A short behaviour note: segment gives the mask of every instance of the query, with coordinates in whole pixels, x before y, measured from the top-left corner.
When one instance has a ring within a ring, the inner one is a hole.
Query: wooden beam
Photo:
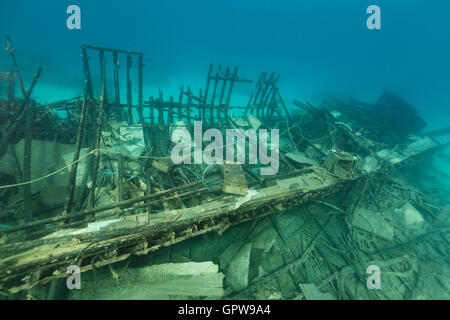
[[[104,51],[102,50],[100,51],[101,71],[101,75],[102,83],[100,99],[96,127],[95,146],[95,150],[100,149],[100,142],[102,134],[103,119],[103,115],[105,96],[106,86],[105,82],[106,74],[106,64],[104,58]],[[95,207],[95,194],[97,183],[97,174],[100,158],[100,154],[97,150],[94,154],[93,166],[92,175],[92,186],[90,196],[91,194],[90,203],[90,207]]]
[[[230,103],[232,92],[234,85],[235,81],[236,82],[238,70],[238,67],[235,67],[235,68],[232,75],[231,79],[231,83],[230,83],[228,92],[225,104],[226,107],[228,107]]]
[[[85,81],[87,82],[87,90],[88,96],[87,94],[87,99],[92,99],[94,98],[92,82],[90,72],[87,52],[85,44],[81,46],[82,55],[82,59],[84,74]]]
[[[131,125],[133,124],[132,109],[131,110],[132,100],[132,84],[130,76],[130,72],[132,63],[131,55],[127,53],[126,68],[127,88],[127,96],[128,116],[128,124]]]
[[[85,79],[84,94],[83,99],[80,116],[80,120],[77,137],[74,155],[73,157],[71,169],[69,177],[68,189],[67,190],[65,210],[63,215],[69,215],[72,209],[75,187],[79,156],[84,136],[85,125],[87,112],[88,83],[88,79]]]
[[[114,81],[115,97],[115,102],[118,116],[118,120],[120,123],[121,110],[119,110],[120,106],[120,93],[119,74],[119,67],[120,63],[119,61],[117,52],[113,52],[113,62],[114,68],[113,77]]]
[[[219,65],[216,71],[216,77],[214,80],[214,85],[211,99],[210,108],[211,113],[210,117],[211,123],[212,125],[214,122],[214,115],[213,108],[215,104],[215,100],[218,83],[219,82],[218,77],[221,73],[221,65]]]

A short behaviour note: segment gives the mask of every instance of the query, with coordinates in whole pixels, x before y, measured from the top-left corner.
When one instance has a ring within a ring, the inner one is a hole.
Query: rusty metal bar
[[[23,101],[16,114],[15,118],[12,122],[11,126],[10,126],[8,131],[5,135],[0,145],[0,156],[2,156],[6,151],[11,140],[22,120],[24,116],[24,111],[26,106],[28,102],[32,91],[42,71],[42,68],[39,68],[37,72],[34,76],[34,78],[29,90],[26,91],[27,93]]]
[[[120,122],[121,120],[122,111],[120,105],[120,90],[119,73],[119,69],[120,63],[119,61],[117,52],[113,52],[113,61],[114,67],[113,76],[115,95],[115,107],[117,114],[117,121]]]
[[[203,99],[202,92],[202,88],[199,89],[198,104],[197,106],[198,110],[198,116],[201,121],[204,121],[204,109],[202,103]]]
[[[103,118],[103,114],[106,88],[106,64],[104,58],[104,51],[100,49],[101,72],[101,76],[102,82],[98,113],[97,118],[97,124],[95,142],[95,150],[97,150],[100,148],[100,142],[102,134]],[[99,165],[100,156],[98,150],[94,153],[93,167],[92,174],[92,183],[90,203],[90,207],[95,207],[95,193],[97,182],[97,173]]]
[[[149,100],[150,116],[150,118],[151,124],[155,124],[154,113],[154,101],[153,97],[150,97]]]
[[[229,70],[230,72],[228,65],[226,68],[225,74],[222,85],[221,92],[219,98],[219,105],[221,106],[222,104],[224,95],[227,82],[229,75]]]
[[[192,102],[192,93],[190,85],[188,88],[188,99],[186,111],[188,124],[191,120],[190,110]]]
[[[184,92],[184,88],[182,85],[180,88],[179,98],[178,109],[178,114],[181,114],[182,113],[183,97]],[[178,120],[183,120],[179,117],[178,115]]]
[[[163,93],[161,89],[159,89],[159,100],[157,101],[158,115],[158,124],[162,126],[164,126],[164,117],[163,100]]]
[[[213,67],[213,65],[214,64],[210,63],[208,71],[207,79],[205,87],[205,93],[203,99],[203,104],[204,112],[208,105],[208,100],[207,102],[209,89],[211,75]],[[205,119],[205,115],[203,118]],[[212,109],[211,112],[212,114]]]
[[[232,75],[231,81],[229,87],[228,94],[226,99],[225,106],[228,107],[230,103],[232,92],[234,85],[235,82],[237,78],[238,68],[239,67],[235,67],[235,68]]]
[[[6,50],[10,55],[13,62],[14,67],[19,81],[20,87],[24,98],[26,96],[26,92],[27,92],[24,86],[24,84],[19,70],[15,56],[15,51],[11,44],[11,42],[8,34],[6,33],[5,32],[5,37],[7,45]]]
[[[280,93],[279,92],[278,88],[276,88],[276,92],[279,98],[283,108],[285,112],[289,122],[288,125],[291,121],[292,123],[292,119],[285,104],[283,99]]]
[[[138,111],[140,119],[140,123],[143,127],[144,128],[143,105],[143,56],[141,53],[138,57],[138,107],[139,105]],[[145,138],[145,133],[144,136]]]
[[[269,88],[272,84],[272,82],[274,77],[274,73],[273,71],[267,81],[264,82],[264,89],[263,89],[261,94],[259,97],[259,102],[257,102],[257,113],[258,117],[262,117],[263,109],[263,102]]]
[[[86,45],[82,44],[81,48],[82,52],[82,59],[84,74],[85,81],[87,81],[87,90],[88,96],[87,94],[87,99],[92,99],[94,98],[92,82],[89,65],[87,52],[86,48],[88,47]]]
[[[269,116],[270,106],[266,106],[269,101],[269,105],[275,92],[276,85],[280,76],[280,74],[277,75],[277,76],[273,78],[269,89],[262,103],[262,112],[261,116],[264,116],[264,109],[267,107],[266,113],[266,117]]]
[[[214,84],[212,96],[211,100],[211,104],[210,109],[211,113],[210,118],[211,116],[211,124],[215,123],[214,122],[214,111],[213,109],[215,104],[215,100],[218,83],[219,82],[218,77],[221,73],[221,65],[219,65],[216,71],[216,77],[214,80]]]
[[[103,66],[105,63],[105,59],[104,50],[99,50],[98,54],[99,56],[100,71],[101,85],[103,86],[104,81],[106,84],[106,75],[103,71]],[[103,94],[104,98],[105,100],[106,98],[106,92]],[[101,90],[103,89],[101,86]],[[101,94],[102,96],[102,93]]]
[[[253,90],[246,108],[245,109],[244,113],[247,115],[249,111],[253,111],[255,100],[256,100],[260,90],[261,90],[263,79],[264,76],[265,78],[265,72],[262,72],[255,86],[254,90]]]
[[[174,103],[173,96],[170,96],[170,99],[168,109],[168,124],[170,124],[174,122],[173,109]]]
[[[132,63],[131,56],[130,54],[127,54],[126,67],[127,88],[127,96],[128,116],[128,124],[131,125],[133,124],[132,113],[131,104],[132,106],[132,85],[130,77],[130,71]]]
[[[88,79],[85,79],[84,93],[82,105],[81,109],[80,120],[77,137],[76,145],[73,159],[70,173],[67,193],[66,200],[65,211],[62,215],[69,215],[72,209],[75,187],[77,170],[78,166],[78,162],[84,134],[85,125],[87,110],[88,83]]]

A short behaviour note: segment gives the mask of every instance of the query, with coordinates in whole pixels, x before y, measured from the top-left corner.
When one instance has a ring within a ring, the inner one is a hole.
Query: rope
[[[56,174],[62,171],[76,163],[82,160],[91,154],[95,152],[99,151],[99,149],[95,149],[70,164],[66,165],[66,166],[55,171],[51,173],[36,179],[30,181],[24,182],[8,185],[0,186],[0,189],[12,188],[13,187],[21,186],[37,182],[43,180]]]

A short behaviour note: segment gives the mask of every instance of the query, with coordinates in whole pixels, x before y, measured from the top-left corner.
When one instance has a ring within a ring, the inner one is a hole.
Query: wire
[[[204,180],[205,179],[205,175],[208,169],[214,165],[216,165],[216,163],[213,163],[209,164],[203,172],[202,175],[201,180]]]
[[[116,154],[122,154],[127,156],[129,155],[122,152],[112,150],[98,149],[94,149],[78,159],[78,160],[74,161],[71,163],[53,172],[39,178],[24,182],[8,185],[0,186],[0,190],[3,189],[11,188],[25,185],[34,183],[48,178],[68,168],[92,154],[99,152],[105,154],[111,153]],[[154,157],[146,156],[144,157],[138,156],[136,157],[146,158],[159,159],[164,158],[168,158],[166,157]]]
[[[101,150],[99,149],[94,149],[88,153],[77,160],[51,173],[36,179],[30,181],[24,182],[8,185],[0,186],[0,189],[4,189],[9,188],[26,185],[29,184],[43,180],[60,172],[71,166],[76,163],[82,160],[91,154]]]
[[[194,175],[198,180],[203,181],[203,184],[208,191],[210,191],[210,189],[204,180],[204,174],[208,168],[210,166],[214,164],[210,164],[205,170],[203,173],[203,178],[200,177],[195,171],[188,167],[185,168],[190,171],[190,172],[194,174]],[[214,194],[211,193],[212,198],[215,198]]]

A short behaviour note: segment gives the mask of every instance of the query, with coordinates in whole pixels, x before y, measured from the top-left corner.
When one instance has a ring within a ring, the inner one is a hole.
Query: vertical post
[[[250,97],[249,101],[245,110],[245,114],[247,115],[249,110],[251,111],[249,112],[253,112],[255,102],[257,99],[263,83],[264,81],[265,76],[265,72],[262,72],[254,89]]]
[[[31,132],[32,122],[33,116],[34,102],[31,102],[26,110],[26,118],[25,139],[24,148],[23,171],[23,181],[31,181],[31,144],[32,143],[31,136]],[[31,221],[33,217],[32,210],[31,188],[31,184],[25,184],[23,189],[24,199],[24,205],[25,221],[27,222]]]
[[[269,101],[268,100],[267,113],[267,117],[272,117],[275,111],[276,101],[276,89],[277,91],[275,84],[274,87],[272,91],[272,94]]]
[[[173,111],[173,96],[170,96],[170,100],[168,108],[168,123],[169,125],[174,122]]]
[[[202,91],[201,87],[199,90],[199,94],[198,109],[198,115],[200,120],[203,121],[204,121],[204,110],[202,102],[203,100]]]
[[[139,107],[138,112],[139,112],[140,122],[142,126],[144,125],[143,110],[143,54],[141,53],[138,58],[138,103]]]
[[[65,215],[70,214],[72,208],[74,195],[75,186],[77,169],[78,165],[78,161],[83,140],[85,123],[87,110],[88,81],[89,80],[85,79],[84,94],[81,109],[79,128],[78,129],[76,145],[70,173],[67,194],[66,198]]]
[[[210,82],[213,65],[214,64],[210,63],[208,72],[204,95],[203,100],[204,115],[203,118],[206,119],[205,114],[207,106],[207,101],[209,89]]]
[[[150,116],[151,124],[154,124],[155,123],[154,114],[154,101],[153,97],[150,97],[149,100]]]
[[[223,99],[225,91],[226,84],[229,76],[229,68],[227,65],[226,69],[225,74],[222,85],[221,92],[219,98],[219,104],[221,107]]]
[[[95,194],[97,178],[97,174],[99,163],[100,157],[99,153],[101,136],[102,135],[103,115],[104,104],[105,96],[105,90],[106,66],[104,58],[104,51],[100,49],[101,72],[101,76],[102,82],[100,99],[99,104],[99,108],[96,126],[95,149],[93,165],[92,176],[92,183],[90,203],[90,207],[95,207]]]
[[[237,78],[238,68],[239,67],[235,67],[235,68],[232,75],[231,82],[229,86],[228,94],[226,99],[225,106],[228,107],[230,103],[232,92],[234,85],[235,82]]]
[[[268,93],[265,98],[263,103],[265,107],[266,106],[267,106],[266,117],[269,117],[270,115],[272,105],[271,103],[275,94],[276,94],[276,86],[280,76],[280,74],[278,74],[272,81],[272,83]],[[269,105],[266,104],[269,103]]]
[[[190,85],[188,88],[188,99],[186,111],[187,115],[187,122],[190,123],[191,121],[190,109],[192,104],[192,93]]]
[[[269,80],[267,91],[265,95],[261,101],[261,115],[262,119],[266,114],[267,117],[268,110],[267,103],[272,95],[276,86],[276,83],[278,79],[279,74],[277,77],[271,77]],[[267,106],[267,112],[265,109]]]
[[[256,104],[259,97],[264,86],[266,80],[267,73],[265,72],[263,72],[260,79],[259,85],[257,89],[256,93],[253,100],[253,105],[255,105]]]
[[[15,51],[11,44],[10,40],[9,35],[5,33],[5,37],[7,45],[6,50],[10,55],[13,62],[18,79],[21,90],[24,97],[26,96],[26,89],[25,89],[21,75],[16,61],[14,51],[15,53]]]
[[[276,93],[279,98],[283,108],[285,112],[288,119],[288,126],[291,121],[292,123],[292,120],[289,113],[287,108],[281,95],[279,92],[278,88],[276,88]]]
[[[115,96],[115,101],[117,116],[117,121],[120,122],[121,120],[121,116],[122,112],[120,105],[120,94],[119,73],[119,64],[118,53],[114,50],[113,55],[114,72],[113,75],[114,82]]]
[[[178,107],[178,120],[182,120],[181,113],[182,115],[183,98],[184,92],[184,88],[182,85],[180,88],[179,98]]]
[[[164,126],[164,116],[163,99],[163,93],[161,89],[159,89],[159,93],[158,110],[158,124],[162,126]]]
[[[262,117],[263,113],[263,109],[264,107],[263,102],[268,90],[270,85],[272,85],[272,83],[274,76],[274,72],[272,72],[268,80],[264,82],[264,86],[261,94],[259,98],[259,102],[257,103],[258,107],[257,112],[258,117]]]
[[[103,87],[103,83],[106,83],[106,75],[103,71],[103,66],[105,62],[104,50],[103,49],[99,49],[99,59],[100,69],[101,83]],[[105,101],[106,99],[106,92],[104,92],[103,94]],[[100,89],[103,90],[103,88]],[[101,94],[102,96],[102,93]]]
[[[144,54],[140,53],[138,59],[138,114],[140,123],[142,127],[145,147],[146,148],[148,147],[148,143],[147,128],[145,124],[143,109],[143,55]]]
[[[210,106],[211,114],[211,124],[215,123],[214,122],[214,111],[215,98],[218,84],[219,78],[221,74],[221,67],[219,64],[214,80],[215,80],[213,90],[211,101],[211,108]]]
[[[126,65],[127,71],[126,69],[127,85],[127,97],[128,117],[128,123],[129,125],[133,124],[132,113],[132,107],[131,109],[132,103],[132,86],[130,76],[130,71],[132,63],[131,55],[127,52],[127,61]]]
[[[229,75],[229,68],[227,65],[223,81],[221,91],[219,98],[218,107],[219,108],[217,111],[218,118],[220,119],[221,115],[220,110],[221,107],[222,109],[222,104],[224,95],[227,82]],[[226,113],[225,113],[226,115],[228,114]]]
[[[85,81],[87,81],[87,99],[93,99],[94,97],[92,83],[89,66],[87,51],[85,43],[84,45],[83,43],[81,47],[82,51],[82,59],[84,74]]]
[[[157,100],[158,108],[158,124],[162,126],[164,126],[164,112],[163,103],[159,100],[158,102]]]

